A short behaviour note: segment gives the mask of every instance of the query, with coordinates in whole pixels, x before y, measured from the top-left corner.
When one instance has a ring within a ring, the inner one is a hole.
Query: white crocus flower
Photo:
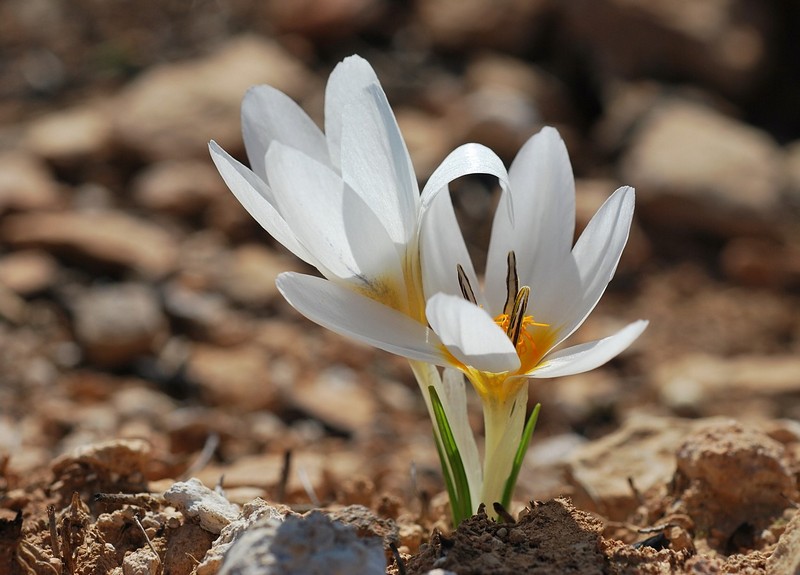
[[[582,324],[598,302],[614,273],[629,233],[634,206],[634,189],[621,187],[600,208],[573,247],[575,219],[575,186],[567,151],[556,129],[545,128],[524,145],[509,169],[510,188],[503,193],[513,195],[513,201],[500,203],[494,218],[486,268],[484,291],[480,286],[457,223],[448,192],[436,195],[425,217],[420,240],[428,322],[439,338],[450,365],[464,373],[483,401],[485,424],[485,452],[483,484],[479,500],[490,506],[509,497],[508,481],[522,433],[527,403],[527,383],[530,378],[548,378],[580,373],[600,366],[627,348],[646,329],[647,321],[635,321],[614,334],[600,340],[554,351]]]
[[[443,383],[433,363],[443,363],[442,342],[427,326],[418,243],[420,221],[428,200],[459,176],[479,172],[494,174],[505,184],[506,173],[501,161],[485,147],[474,144],[463,145],[448,156],[420,194],[409,154],[385,95],[371,66],[356,55],[341,62],[330,75],[325,94],[325,129],[324,134],[295,102],[271,86],[258,86],[248,91],[242,105],[243,136],[251,169],[246,168],[212,141],[209,146],[211,156],[226,184],[254,219],[286,248],[319,271],[325,279],[297,273],[281,273],[277,286],[292,306],[313,321],[336,332],[409,358],[433,419],[430,388],[436,389],[470,477],[470,491],[476,498],[480,471],[475,443],[466,420],[466,403],[461,385],[446,377]],[[435,426],[437,441],[441,444],[440,430]]]

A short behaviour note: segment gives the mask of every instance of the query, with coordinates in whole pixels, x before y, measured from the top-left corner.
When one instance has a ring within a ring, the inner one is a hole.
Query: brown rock
[[[171,271],[175,263],[177,254],[176,246],[171,237],[162,229],[144,221],[119,212],[107,211],[58,213],[40,213],[17,215],[6,218],[0,230],[0,237],[15,247],[36,247],[104,265],[132,269],[148,277],[160,277]]]
[[[140,356],[151,352],[159,341],[165,337],[166,321],[161,309],[157,296],[151,288],[143,284],[119,284],[92,288],[78,297],[73,305],[74,327],[77,338],[88,360],[101,366],[116,366],[125,365]]]
[[[287,399],[292,405],[325,423],[340,430],[353,434],[366,433],[377,413],[377,406],[367,387],[360,380],[357,373],[344,367],[325,369],[312,379],[300,378],[296,385],[286,389]]]
[[[211,199],[228,191],[212,164],[206,160],[189,160],[185,161],[168,161],[154,164],[140,173],[132,184],[133,200],[144,209],[183,216],[196,215],[207,207]]]
[[[648,75],[657,70],[665,77],[690,78],[733,95],[746,93],[760,77],[767,58],[767,35],[771,24],[766,5],[740,0],[712,0],[699,3],[668,0],[582,0],[566,4],[565,16],[569,31],[597,61],[596,66],[610,75],[632,77]]]
[[[60,196],[59,187],[52,175],[44,164],[34,156],[21,152],[1,152],[0,157],[0,216],[9,210],[24,211],[56,208],[60,203]]]
[[[295,2],[285,2],[281,0],[268,0],[266,8],[270,23],[280,31],[298,33],[302,36],[330,41],[335,39],[349,37],[365,28],[381,14],[382,4],[375,0],[303,0]]]
[[[96,161],[108,157],[112,141],[112,122],[109,107],[104,101],[52,113],[38,119],[30,125],[24,138],[23,146],[35,154],[59,166],[72,166],[81,161],[92,160]]]
[[[775,549],[767,560],[766,569],[766,575],[780,575],[800,572],[800,513],[795,513],[781,536]]]
[[[236,248],[231,258],[226,258],[221,268],[218,280],[222,291],[235,302],[242,305],[254,307],[261,307],[272,302],[279,294],[275,282],[278,275],[286,271],[298,271],[299,267],[295,258],[278,255],[272,250],[258,244],[248,244]]]
[[[56,279],[58,271],[58,263],[45,252],[37,250],[23,250],[12,253],[0,258],[0,283],[17,294],[25,296],[42,291],[53,285]]]
[[[666,362],[654,371],[653,381],[662,402],[673,409],[685,413],[737,413],[740,418],[750,413],[773,416],[792,415],[791,407],[797,403],[793,399],[800,391],[800,358],[795,355],[757,355],[723,358],[700,354],[692,354],[676,360]],[[779,402],[776,398],[785,398]],[[771,410],[765,414],[764,409]]]
[[[284,92],[294,99],[302,98],[309,89],[310,75],[303,65],[275,43],[258,37],[241,37],[231,41],[215,54],[205,59],[164,65],[154,68],[142,75],[121,94],[115,116],[116,120],[115,133],[122,143],[146,157],[154,160],[188,158],[207,158],[207,142],[213,138],[224,148],[232,152],[242,149],[239,117],[242,97],[248,88],[257,84],[268,84]]]
[[[677,452],[677,469],[673,483],[673,491],[681,511],[692,517],[698,531],[708,533],[710,546],[718,547],[726,543],[733,532],[745,522],[759,532],[787,508],[797,495],[794,476],[786,458],[784,446],[760,432],[746,428],[731,420],[705,425],[684,440]]]
[[[433,0],[416,4],[416,19],[434,43],[452,49],[461,48],[490,47],[513,51],[523,51],[530,46],[549,19],[552,3],[547,0],[504,0],[500,3],[489,0]]]
[[[575,489],[573,497],[578,507],[600,513],[612,520],[624,520],[638,505],[636,494],[631,487],[629,479],[639,492],[645,492],[652,487],[668,483],[675,470],[675,451],[694,424],[687,420],[642,415],[629,418],[618,430],[598,440],[577,448],[568,462],[568,481]]]
[[[257,347],[246,345],[231,347],[221,347],[199,344],[192,349],[187,365],[187,377],[201,387],[204,398],[216,405],[228,405],[249,411],[274,407],[276,399],[276,391],[270,381],[270,363],[263,350]]]
[[[637,189],[637,209],[642,216],[664,227],[678,229],[682,226],[722,235],[738,235],[744,233],[768,233],[770,227],[763,222],[778,206],[783,174],[783,160],[780,149],[766,133],[728,118],[708,108],[687,102],[673,100],[661,102],[640,125],[634,135],[622,163],[622,180]]]

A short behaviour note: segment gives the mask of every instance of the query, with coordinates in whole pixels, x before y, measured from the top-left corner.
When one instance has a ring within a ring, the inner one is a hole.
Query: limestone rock
[[[240,511],[237,505],[231,503],[220,493],[207,487],[199,480],[191,477],[188,481],[175,483],[163,494],[166,501],[180,511],[189,519],[198,523],[204,529],[212,533],[219,534],[223,528],[239,517]]]
[[[313,511],[304,517],[288,516],[282,521],[271,519],[260,522],[249,529],[227,552],[218,575],[382,575],[387,570],[381,539],[377,537],[362,539],[357,536],[354,529],[332,520],[319,511]]]
[[[789,522],[784,532],[780,537],[777,545],[767,561],[766,575],[780,575],[800,572],[800,513],[795,513]]]
[[[55,260],[45,252],[37,250],[21,250],[0,258],[0,284],[20,295],[28,295],[43,291],[55,283],[58,272],[58,266]]]

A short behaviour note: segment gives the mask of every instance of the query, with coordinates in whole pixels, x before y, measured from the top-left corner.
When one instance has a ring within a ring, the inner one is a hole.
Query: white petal
[[[462,295],[456,266],[462,265],[478,303],[484,305],[483,295],[469,254],[456,218],[449,192],[445,191],[435,196],[423,217],[420,232],[420,253],[425,294],[429,297],[439,292],[454,295]]]
[[[317,261],[299,242],[294,233],[272,203],[272,193],[266,183],[250,170],[229,155],[216,142],[212,141],[208,144],[212,159],[224,181],[235,196],[252,217],[271,235],[285,247],[301,259],[314,266],[318,265]]]
[[[630,324],[615,334],[602,339],[570,347],[551,354],[544,359],[543,365],[530,373],[529,377],[538,378],[561,377],[586,372],[602,365],[622,352],[638,338],[650,322],[644,320],[640,320]]]
[[[553,276],[554,272],[569,255],[573,244],[575,220],[575,183],[566,147],[555,128],[546,127],[527,141],[520,150],[509,169],[510,191],[514,204],[513,224],[507,203],[501,202],[495,214],[487,261],[486,282],[487,299],[493,311],[505,303],[506,295],[507,254],[511,250],[515,251],[520,285],[529,285],[532,290],[532,301],[538,301],[541,281]]]
[[[323,163],[330,164],[326,140],[321,131],[301,108],[285,94],[270,86],[263,85],[251,88],[245,95],[242,105],[242,131],[250,165],[259,176],[266,178],[264,161],[266,152],[274,140],[289,146],[299,149],[311,157]]]
[[[344,110],[348,104],[364,97],[363,93],[366,88],[372,84],[379,84],[377,76],[367,61],[355,55],[346,58],[336,66],[330,75],[326,88],[324,118],[325,116],[325,133],[332,165],[338,170],[341,165],[340,159],[343,119]]]
[[[470,143],[461,146],[449,154],[431,176],[423,189],[421,197],[423,212],[438,194],[447,191],[449,183],[460,177],[471,174],[488,174],[497,177],[502,188],[508,189],[508,174],[501,160],[488,148],[479,144]],[[509,204],[508,208],[513,217],[513,207]],[[512,198],[506,195],[509,202]]]
[[[267,165],[278,208],[295,234],[310,253],[338,278],[362,283],[365,289],[381,289],[370,282],[381,280],[392,281],[398,288],[402,283],[401,259],[394,244],[388,237],[377,218],[354,192],[346,187],[339,176],[330,168],[306,156],[299,151],[275,142],[267,153]]]
[[[352,94],[352,100],[344,107],[341,130],[341,174],[345,182],[360,195],[380,219],[393,241],[399,244],[407,244],[416,232],[419,193],[409,154],[385,95],[378,84],[371,84],[356,94]]]
[[[285,271],[277,277],[276,284],[280,292],[291,305],[310,320],[339,334],[407,358],[442,365],[447,364],[439,347],[440,341],[426,326],[397,311],[348,289],[321,278]]]
[[[462,363],[482,371],[494,373],[517,370],[520,364],[516,350],[504,332],[483,309],[459,297],[440,293],[429,298],[426,308],[427,317],[431,326],[451,354]]]
[[[552,285],[546,299],[538,302],[548,315],[542,315],[541,320],[555,326],[562,326],[556,346],[575,331],[595,307],[613,277],[623,250],[628,238],[634,209],[635,197],[633,188],[624,187],[617,190],[601,207],[589,223],[574,247],[571,260],[552,279]]]

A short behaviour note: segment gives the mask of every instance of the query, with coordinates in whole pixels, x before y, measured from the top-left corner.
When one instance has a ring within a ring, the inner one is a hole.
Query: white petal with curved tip
[[[344,111],[347,105],[363,97],[363,92],[368,86],[375,84],[379,85],[379,81],[374,71],[367,61],[359,56],[355,55],[346,58],[336,66],[330,75],[326,86],[324,111],[325,125],[325,133],[332,165],[338,170],[341,166],[340,159],[343,118]]]
[[[272,142],[276,141],[301,150],[309,156],[323,163],[330,164],[326,139],[320,130],[297,103],[278,90],[270,86],[263,85],[251,88],[244,96],[241,113],[243,137],[250,164],[254,171],[264,179],[267,175],[265,169],[265,155]]]
[[[453,356],[464,364],[486,372],[495,373],[517,370],[521,364],[515,349],[506,335],[494,322],[486,311],[460,297],[439,293],[429,299],[426,308],[426,313],[430,325]]]
[[[444,191],[433,199],[422,220],[420,232],[420,253],[425,294],[431,296],[439,292],[454,295],[462,295],[458,277],[457,266],[462,265],[478,303],[484,304],[483,295],[473,265],[456,218],[449,192]]]
[[[549,278],[553,284],[549,292],[550,297],[538,302],[548,311],[549,317],[542,316],[542,321],[563,326],[556,346],[572,334],[592,311],[602,296],[613,276],[628,238],[634,209],[635,197],[633,188],[622,187],[609,197],[590,221],[573,249],[571,261],[561,269],[562,273]]]
[[[570,347],[551,354],[545,358],[542,366],[534,370],[528,377],[543,378],[567,376],[585,372],[600,366],[619,354],[632,344],[641,334],[650,322],[643,320],[639,320],[628,325],[617,333],[602,339]]]
[[[302,314],[316,323],[335,332],[389,352],[408,358],[441,365],[447,364],[438,346],[440,341],[426,326],[397,311],[348,289],[321,278],[285,271],[277,277],[276,284],[280,292],[289,303]]]
[[[434,172],[424,187],[421,196],[422,208],[423,212],[438,194],[447,191],[449,183],[460,177],[471,174],[487,174],[497,177],[502,188],[508,189],[508,174],[502,162],[493,151],[483,145],[471,143],[460,146],[450,153]],[[509,205],[509,209],[513,218],[513,206]],[[506,196],[510,203],[510,196]]]
[[[216,142],[211,141],[208,146],[213,161],[226,184],[242,205],[257,222],[280,243],[299,258],[316,267],[318,262],[300,243],[292,230],[270,202],[271,192],[266,183],[250,170],[229,155]]]
[[[408,152],[390,107],[383,92],[377,84],[371,84],[363,90],[344,108],[341,130],[341,174],[344,181],[358,193],[376,214],[394,242],[400,244],[408,244],[416,230],[419,192]]]
[[[513,225],[508,209],[508,203],[500,202],[494,217],[487,261],[486,282],[487,298],[493,310],[502,305],[506,297],[507,254],[511,249],[516,252],[520,285],[531,286],[533,302],[539,298],[539,282],[552,276],[562,262],[569,257],[574,238],[575,216],[575,184],[567,149],[556,129],[547,126],[527,141],[520,150],[509,169],[510,192],[513,196]]]

